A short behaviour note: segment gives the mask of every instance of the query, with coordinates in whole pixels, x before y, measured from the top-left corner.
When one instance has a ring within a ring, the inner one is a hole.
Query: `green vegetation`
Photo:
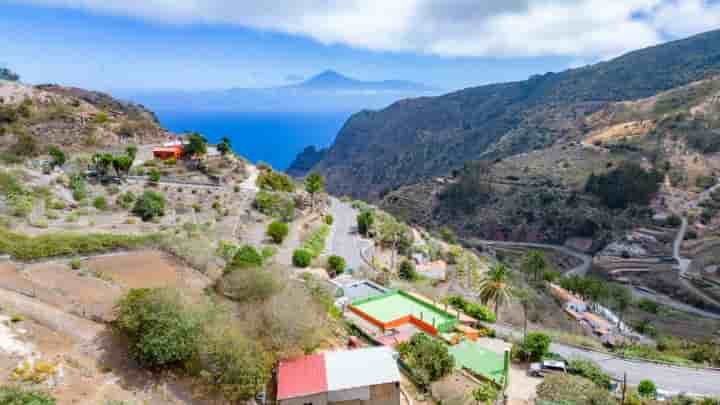
[[[259,267],[252,267],[228,273],[221,279],[217,283],[216,288],[221,294],[237,302],[254,302],[266,300],[277,293],[284,288],[284,284],[278,274],[280,271],[276,269],[266,269]]]
[[[56,403],[55,399],[48,394],[41,391],[33,390],[29,390],[21,387],[9,386],[0,386],[0,404],[7,405],[55,405]],[[0,75],[2,72],[0,69]]]
[[[601,388],[610,389],[612,381],[611,377],[607,373],[603,372],[599,365],[592,361],[578,358],[576,359],[570,359],[568,366],[568,371],[573,374],[586,378],[592,381]]]
[[[16,73],[9,69],[2,67],[4,68],[0,68],[0,80],[14,81],[18,81],[20,80],[20,76]]]
[[[207,146],[208,142],[207,139],[197,132],[194,132],[189,134],[186,138],[187,142],[183,148],[183,154],[185,158],[191,158],[204,155],[207,153]]]
[[[301,268],[305,268],[309,266],[313,260],[313,256],[311,252],[305,249],[298,249],[293,252],[292,261],[294,266]]]
[[[102,196],[98,196],[93,199],[93,203],[92,203],[95,208],[101,211],[107,210],[108,208],[108,203],[106,197]]]
[[[328,214],[329,215],[325,215],[324,220],[325,223],[330,226],[331,225],[332,225],[334,221],[334,217],[332,215]]]
[[[530,250],[525,256],[523,261],[522,268],[527,274],[532,276],[535,281],[541,281],[544,275],[544,273],[547,267],[547,262],[545,256],[543,252],[539,250]]]
[[[488,382],[484,382],[474,390],[472,392],[473,399],[479,404],[483,404],[488,405],[494,404],[498,396],[498,392],[494,385]]]
[[[158,183],[160,181],[161,175],[159,171],[153,167],[148,174],[148,178],[150,182],[154,183]]]
[[[269,224],[266,233],[273,241],[273,242],[277,244],[281,244],[287,236],[289,232],[289,228],[287,223],[279,221],[274,221]]]
[[[307,251],[311,253],[313,259],[317,258],[324,251],[327,237],[329,234],[330,230],[329,226],[323,224],[308,235],[307,235],[303,241],[302,248]]]
[[[316,195],[324,190],[324,178],[317,172],[312,172],[305,178],[304,183],[306,191],[310,194],[311,198],[311,208],[314,212],[316,201]]]
[[[126,192],[119,195],[117,199],[117,204],[125,209],[130,209],[133,205],[136,199],[136,196],[130,191],[126,191]]]
[[[138,236],[131,235],[97,234],[54,233],[31,237],[14,233],[6,229],[0,228],[0,252],[8,254],[17,259],[26,261],[59,256],[76,256],[122,249],[133,249],[155,245],[160,242],[161,238],[160,234],[154,234]]]
[[[410,341],[401,343],[397,346],[397,350],[402,358],[413,371],[414,376],[419,379],[423,385],[427,385],[432,382],[436,381],[452,372],[455,365],[454,359],[450,354],[446,345],[441,342],[423,333],[418,333],[413,336]]]
[[[295,184],[291,178],[285,174],[271,170],[260,171],[256,183],[258,187],[264,190],[283,192],[295,192]]]
[[[236,252],[232,260],[231,265],[225,272],[230,272],[238,269],[242,269],[254,267],[258,267],[263,265],[263,258],[261,254],[252,246],[248,245],[244,245]]]
[[[636,163],[632,162],[627,162],[606,174],[597,175],[591,174],[586,183],[586,191],[597,196],[610,208],[618,208],[623,209],[632,204],[647,205],[652,197],[659,189],[659,184],[662,180],[662,174],[656,171],[646,171]]]
[[[483,305],[470,302],[460,296],[451,296],[446,298],[446,302],[453,307],[476,319],[484,322],[495,323],[496,321],[496,315],[490,309]]]
[[[374,217],[373,212],[368,210],[358,214],[357,219],[357,223],[358,233],[362,235],[368,237],[369,233],[373,226],[374,221]]]
[[[156,191],[151,190],[147,190],[135,201],[132,212],[140,217],[144,221],[149,221],[157,217],[165,215],[165,204],[166,204],[164,195]]]
[[[280,193],[275,193],[262,190],[256,194],[253,204],[254,208],[260,212],[271,217],[279,219],[283,221],[288,222],[292,220],[295,212],[295,203],[291,198]]]
[[[511,292],[511,287],[509,283],[509,273],[510,269],[504,263],[500,262],[494,264],[490,270],[486,273],[485,278],[481,281],[478,289],[480,300],[485,304],[492,302],[494,305],[494,311],[497,317],[499,307],[510,300]]]
[[[220,143],[216,146],[221,155],[224,156],[228,153],[232,151],[230,138],[224,135],[221,139]]]
[[[650,380],[642,380],[639,384],[637,389],[640,396],[646,398],[655,399],[657,395],[657,388],[655,384]]]
[[[533,332],[527,334],[518,348],[517,355],[529,361],[536,361],[541,360],[544,356],[548,354],[551,342],[551,338],[546,334],[538,332]]]
[[[398,271],[398,276],[402,279],[408,281],[413,281],[417,280],[419,276],[416,270],[415,263],[409,260],[403,260],[400,264]]]
[[[561,403],[579,405],[617,405],[617,401],[608,390],[600,387],[588,379],[578,376],[567,374],[552,374],[545,377],[543,381],[537,388],[538,399],[545,401],[553,401],[553,403]]]
[[[64,152],[56,146],[50,146],[48,150],[48,154],[50,155],[51,159],[50,164],[53,168],[64,165],[66,161],[66,157]]]
[[[487,161],[471,161],[465,163],[463,169],[458,172],[456,178],[459,180],[449,186],[438,195],[439,199],[443,202],[444,206],[452,212],[464,213],[466,214],[473,213],[482,204],[489,200],[493,192],[492,184],[488,182],[489,178],[491,163]]]
[[[73,198],[77,201],[84,200],[87,196],[87,188],[85,180],[81,175],[73,175],[70,180],[70,189],[72,190]]]
[[[344,258],[336,255],[332,255],[328,257],[327,263],[328,267],[327,270],[331,277],[334,277],[344,272],[346,267],[346,262]]]

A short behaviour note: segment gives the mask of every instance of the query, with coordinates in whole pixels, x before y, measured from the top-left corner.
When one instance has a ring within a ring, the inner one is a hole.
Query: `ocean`
[[[212,143],[218,142],[221,137],[226,136],[231,139],[233,151],[253,162],[264,161],[279,170],[285,170],[299,152],[307,146],[327,147],[332,144],[337,134],[351,113],[259,113],[155,111],[163,127],[177,133],[195,131],[204,135]]]

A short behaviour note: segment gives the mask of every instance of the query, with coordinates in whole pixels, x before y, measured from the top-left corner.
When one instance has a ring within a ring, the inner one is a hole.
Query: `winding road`
[[[334,254],[345,258],[348,268],[357,269],[366,265],[361,254],[362,250],[371,247],[372,243],[358,234],[356,223],[357,210],[352,207],[350,203],[342,202],[335,198],[331,198],[330,212],[334,219],[333,225],[331,229],[330,242],[329,250]]]

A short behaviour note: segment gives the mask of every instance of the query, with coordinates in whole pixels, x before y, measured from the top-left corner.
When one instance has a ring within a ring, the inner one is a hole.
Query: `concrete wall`
[[[327,393],[295,398],[279,401],[279,405],[304,405],[310,403],[314,405],[400,405],[400,389],[399,384],[395,383],[370,386],[370,400],[355,400],[336,402],[328,402],[328,395]]]

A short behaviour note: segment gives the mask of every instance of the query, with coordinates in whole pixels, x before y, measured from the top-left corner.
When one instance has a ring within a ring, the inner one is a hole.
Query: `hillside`
[[[31,86],[17,82],[0,81],[0,135],[0,150],[6,158],[30,157],[46,152],[48,145],[54,145],[70,151],[92,151],[100,147],[116,145],[122,143],[153,143],[165,140],[168,133],[161,128],[154,114],[141,106],[120,101],[106,94],[76,88],[53,85]]]
[[[393,190],[383,198],[381,204],[385,209],[412,221],[437,226],[449,225],[462,235],[496,239],[562,242],[571,237],[591,237],[600,245],[613,239],[626,230],[650,221],[651,211],[631,205],[624,208],[612,209],[603,201],[587,192],[586,185],[591,175],[602,175],[633,161],[648,170],[657,170],[667,181],[660,193],[650,204],[656,211],[681,213],[688,209],[687,203],[713,184],[720,173],[720,77],[713,77],[663,92],[647,98],[609,103],[594,113],[577,120],[577,128],[583,128],[582,135],[572,140],[562,140],[550,147],[518,154],[499,160],[470,162],[451,176],[425,180]],[[704,210],[701,221],[707,225],[714,223],[717,211]],[[620,194],[630,195],[628,190]]]
[[[547,147],[557,143],[577,140],[587,133],[585,118],[618,101],[640,99],[708,77],[720,71],[720,31],[713,31],[686,39],[633,52],[607,62],[568,71],[534,76],[525,81],[490,85],[467,89],[438,97],[427,97],[403,100],[379,111],[364,111],[356,114],[347,121],[327,155],[316,167],[327,177],[329,190],[334,193],[376,200],[386,191],[432,177],[446,175],[471,160],[500,158]]]

